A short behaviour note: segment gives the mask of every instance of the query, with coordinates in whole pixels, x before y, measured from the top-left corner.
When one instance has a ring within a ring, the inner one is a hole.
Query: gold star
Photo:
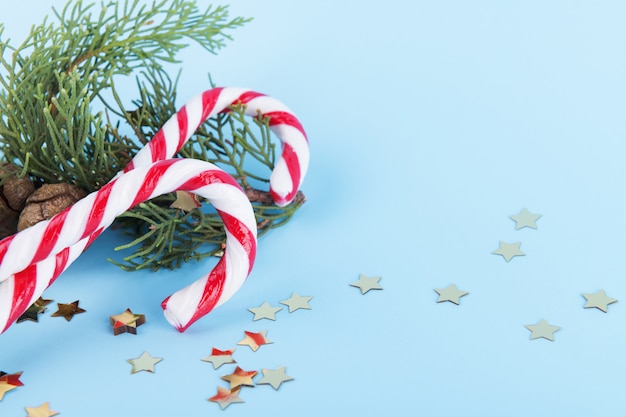
[[[170,208],[174,208],[189,212],[197,208],[202,206],[196,194],[185,191],[176,191],[176,199],[170,206]]]
[[[118,335],[122,333],[126,332],[137,335],[137,327],[145,323],[145,315],[139,314],[134,314],[129,308],[121,314],[110,316],[110,322],[113,327],[114,335]]]
[[[455,284],[450,284],[447,288],[435,289],[433,290],[439,294],[437,301],[438,303],[448,301],[458,305],[460,304],[460,297],[462,297],[469,294],[469,293],[465,291],[459,290]]]
[[[257,371],[245,371],[241,368],[238,365],[235,370],[232,374],[226,375],[221,377],[221,379],[230,383],[230,390],[243,386],[247,386],[252,387],[255,385],[252,379],[257,375]]]
[[[542,319],[537,324],[533,325],[524,325],[531,332],[530,339],[533,340],[539,338],[544,338],[551,341],[554,341],[554,333],[560,329],[560,327],[550,325],[546,320]]]
[[[369,290],[383,290],[382,286],[379,285],[379,281],[380,281],[382,277],[370,277],[360,274],[359,276],[359,280],[355,282],[348,284],[351,286],[360,288],[362,294],[366,294]]]
[[[237,395],[241,389],[239,388],[232,390],[217,386],[218,391],[216,395],[208,399],[208,401],[214,402],[218,403],[222,410],[223,410],[231,404],[236,403],[241,403],[245,402]]]
[[[280,304],[287,305],[289,308],[289,314],[299,309],[306,309],[310,310],[311,308],[308,302],[314,297],[310,296],[301,296],[294,292],[289,299],[280,302]]]
[[[257,383],[257,385],[262,384],[268,384],[272,386],[276,390],[278,390],[281,384],[284,382],[293,380],[294,378],[290,376],[285,374],[286,367],[282,366],[274,370],[262,369],[263,376]]]
[[[508,217],[516,222],[516,230],[526,227],[537,229],[536,221],[543,216],[542,215],[529,212],[526,208],[523,208],[519,214],[515,215],[510,215],[512,216]]]
[[[253,321],[256,321],[261,319],[265,319],[276,320],[275,314],[283,309],[279,307],[273,307],[266,301],[259,307],[251,308],[247,309],[254,314]]]
[[[269,340],[266,337],[267,330],[264,330],[258,333],[253,332],[245,331],[245,337],[241,341],[236,344],[239,345],[246,345],[250,347],[254,351],[258,350],[260,346],[273,343]]]
[[[49,405],[49,401],[37,407],[25,407],[27,413],[27,417],[49,417],[54,416],[60,413],[55,411],[50,410]]]
[[[15,385],[10,384],[6,381],[0,381],[0,400],[2,400],[4,396],[4,394],[18,387]]]
[[[521,242],[516,242],[511,244],[500,241],[498,249],[492,252],[492,254],[500,255],[504,257],[507,263],[514,257],[517,256],[525,256],[525,254],[520,250]]]
[[[34,303],[17,319],[17,324],[27,320],[35,322],[38,322],[38,315],[43,313],[47,308],[43,306],[40,306]]]
[[[595,293],[591,294],[583,293],[583,296],[587,301],[584,306],[584,308],[596,308],[606,313],[607,311],[608,305],[612,304],[618,301],[618,300],[607,296],[604,290],[599,290]]]
[[[235,349],[228,350],[222,351],[218,349],[214,348],[212,350],[212,354],[201,359],[203,361],[212,363],[214,369],[218,369],[220,367],[225,364],[236,363],[232,356]]]
[[[155,364],[163,360],[163,358],[152,357],[148,352],[144,352],[140,357],[133,359],[126,360],[133,366],[131,371],[131,375],[140,371],[145,371],[153,373],[155,372],[154,368]]]
[[[76,300],[75,302],[68,304],[57,303],[58,307],[58,311],[57,311],[50,316],[55,317],[64,317],[69,322],[75,314],[79,314],[87,311],[83,309],[79,307],[78,308],[79,300]]]

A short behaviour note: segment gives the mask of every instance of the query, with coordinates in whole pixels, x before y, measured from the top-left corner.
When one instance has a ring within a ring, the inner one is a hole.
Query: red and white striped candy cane
[[[309,157],[308,142],[302,126],[296,117],[281,103],[276,100],[253,91],[239,88],[215,88],[195,97],[167,122],[146,147],[138,153],[124,171],[128,172],[139,166],[174,155],[199,126],[208,118],[228,109],[231,104],[247,104],[247,115],[269,117],[269,126],[283,143],[283,151],[270,179],[270,191],[277,205],[286,205],[294,198],[307,170]],[[103,226],[71,246],[60,248],[58,244],[51,248],[40,247],[24,270],[7,276],[2,274],[3,259],[14,236],[0,242],[0,283],[5,276],[5,283],[0,286],[0,326],[6,321],[4,330],[10,326],[26,309],[82,252],[104,230]],[[202,313],[186,324],[168,306],[177,304],[179,292],[163,302],[164,311],[169,321],[182,332],[199,317],[209,311]],[[219,304],[231,297],[232,293],[226,297],[220,297]],[[202,294],[201,288],[194,291],[198,297]]]
[[[243,88],[227,87],[208,90],[194,97],[164,124],[162,128],[143,149],[142,148],[123,171],[127,172],[140,165],[172,157],[185,143],[205,120],[226,110],[233,104],[246,104],[246,115],[255,116],[260,112],[262,117],[269,117],[269,127],[282,142],[282,152],[270,177],[270,192],[277,206],[285,206],[294,199],[308,168],[310,152],[305,131],[296,116],[283,104],[277,100],[262,94]]]
[[[195,282],[165,299],[162,304],[167,320],[181,332],[202,316],[227,300],[240,288],[252,269],[256,252],[256,220],[250,203],[238,184],[229,174],[207,162],[184,158],[161,161],[147,166],[139,167],[120,176],[49,220],[37,224],[0,242],[3,259],[12,259],[0,265],[5,282],[0,285],[0,327],[5,329],[35,301],[54,280],[82,251],[89,243],[114,221],[115,217],[142,202],[171,191],[180,190],[192,192],[208,199],[214,206],[224,222],[226,231],[226,245],[223,256],[212,271]],[[28,262],[27,268],[14,267],[14,259],[16,266]]]

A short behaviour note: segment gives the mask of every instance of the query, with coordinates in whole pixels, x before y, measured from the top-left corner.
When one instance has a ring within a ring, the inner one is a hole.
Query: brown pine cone
[[[19,169],[16,165],[5,163],[0,166],[0,175],[10,174],[5,178],[0,190],[0,239],[17,233],[17,228],[19,213],[24,207],[26,199],[32,194],[35,188],[33,182],[27,177],[18,178],[15,174]]]
[[[25,206],[20,215],[17,230],[21,231],[41,221],[49,219],[81,199],[86,196],[86,192],[74,185],[63,183],[58,184],[45,184],[28,197]]]

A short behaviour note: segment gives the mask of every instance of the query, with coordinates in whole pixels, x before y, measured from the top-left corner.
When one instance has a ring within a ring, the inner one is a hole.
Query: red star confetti
[[[265,330],[258,333],[253,332],[245,331],[245,337],[241,341],[236,344],[239,345],[246,345],[250,347],[253,351],[257,351],[260,346],[273,343],[267,339],[266,335],[267,331]]]
[[[60,414],[56,411],[50,410],[48,401],[47,402],[37,407],[24,407],[27,412],[27,417],[49,417],[54,416]]]
[[[208,399],[208,401],[215,402],[220,406],[222,410],[234,403],[242,403],[244,402],[238,395],[240,388],[232,390],[227,389],[222,387],[217,387],[218,391],[216,395]]]
[[[83,309],[79,307],[78,308],[79,300],[77,300],[72,303],[66,304],[61,303],[57,303],[58,307],[58,311],[57,311],[50,316],[55,317],[64,317],[68,322],[72,319],[75,314],[79,314],[87,311]]]
[[[218,369],[220,367],[225,364],[236,363],[236,361],[232,357],[232,353],[233,355],[235,349],[228,350],[222,351],[213,347],[211,355],[205,357],[200,360],[212,363],[214,369]]]
[[[11,391],[19,386],[23,386],[23,383],[19,379],[22,373],[20,372],[12,374],[8,374],[0,371],[0,400],[2,400],[5,393]]]
[[[129,309],[120,314],[111,316],[110,317],[110,322],[113,327],[113,331],[114,335],[118,335],[122,333],[130,333],[136,335],[137,333],[137,327],[145,323],[145,315],[139,314],[135,314]]]
[[[221,379],[230,383],[230,390],[243,386],[247,386],[252,387],[255,385],[252,379],[257,375],[258,371],[246,371],[241,368],[238,365],[235,370],[232,374],[226,375],[221,377]]]

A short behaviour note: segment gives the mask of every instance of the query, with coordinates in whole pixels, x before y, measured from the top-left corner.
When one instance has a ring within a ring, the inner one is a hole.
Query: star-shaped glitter
[[[310,300],[314,297],[310,296],[301,296],[294,292],[289,299],[281,301],[280,300],[280,304],[286,305],[288,306],[289,314],[299,309],[306,309],[310,310],[311,308],[309,304]]]
[[[542,215],[529,212],[526,208],[523,208],[519,214],[509,216],[509,218],[515,221],[516,225],[515,229],[518,230],[525,227],[537,229],[536,221],[543,216]]]
[[[46,306],[53,301],[51,300],[44,299],[40,297],[33,304],[29,306],[27,310],[17,319],[17,324],[27,320],[35,322],[38,322],[38,315],[41,314],[47,310]]]
[[[236,363],[232,356],[235,349],[228,350],[222,351],[213,347],[211,355],[205,357],[200,360],[212,363],[214,369],[218,369],[220,367],[225,364]]]
[[[284,382],[293,380],[294,378],[286,374],[286,367],[282,366],[274,370],[262,369],[263,376],[257,383],[257,385],[264,384],[268,384],[272,386],[276,390],[278,390],[281,384]]]
[[[596,308],[606,313],[607,311],[608,305],[612,304],[618,301],[618,300],[607,296],[604,290],[599,290],[592,294],[582,293],[583,297],[587,300],[583,308]]]
[[[139,358],[132,359],[126,361],[132,365],[131,375],[140,371],[145,371],[153,373],[155,372],[154,368],[155,364],[163,360],[163,358],[153,357],[147,352],[144,352]]]
[[[50,410],[49,405],[49,401],[37,407],[24,407],[27,412],[27,417],[49,417],[54,416],[59,414],[59,412]]]
[[[0,371],[0,400],[2,400],[5,393],[11,391],[19,386],[23,386],[23,383],[19,379],[23,372],[19,372],[12,374],[8,374],[4,372]]]
[[[531,332],[530,339],[533,340],[539,338],[544,338],[551,341],[554,341],[554,333],[562,328],[550,325],[545,319],[541,319],[537,324],[533,325],[524,325]]]
[[[186,212],[189,212],[193,210],[202,206],[196,194],[185,191],[180,191],[176,191],[176,199],[170,206],[170,208],[180,209]]]
[[[460,304],[460,298],[469,294],[469,293],[465,291],[459,290],[455,284],[451,284],[445,288],[437,288],[433,290],[440,296],[435,300],[439,303],[448,301],[458,305]]]
[[[128,307],[124,312],[117,315],[110,316],[110,323],[113,327],[113,331],[114,335],[118,335],[125,332],[137,335],[137,327],[145,323],[145,315],[141,314],[134,314]]]
[[[240,388],[235,389],[231,390],[218,386],[218,391],[216,395],[208,399],[208,401],[215,402],[220,406],[222,410],[223,410],[231,404],[236,403],[242,403],[244,402],[238,395]]]
[[[514,257],[517,256],[525,256],[525,254],[520,250],[521,242],[516,242],[511,244],[500,241],[498,249],[491,253],[494,254],[503,256],[507,263]]]
[[[359,280],[351,283],[348,285],[355,287],[360,288],[362,294],[366,294],[369,290],[383,290],[382,286],[380,286],[379,282],[382,277],[370,277],[360,274],[359,276]]]
[[[58,311],[57,311],[50,316],[55,317],[64,317],[69,322],[75,314],[79,314],[87,311],[83,309],[79,307],[78,308],[79,300],[77,300],[72,303],[66,304],[61,303],[57,303],[58,307]]]
[[[230,390],[243,386],[247,386],[252,387],[255,385],[252,379],[257,375],[258,371],[246,371],[241,368],[238,365],[235,370],[232,374],[226,375],[221,377],[221,379],[230,383]]]
[[[273,307],[266,301],[259,307],[251,308],[247,309],[254,314],[253,321],[256,321],[261,319],[265,319],[276,320],[275,314],[283,308],[277,307]]]
[[[266,332],[268,331],[264,330],[258,333],[253,332],[245,331],[245,338],[236,344],[239,345],[248,346],[254,351],[258,350],[259,347],[266,344],[271,344],[272,342],[266,338]]]

